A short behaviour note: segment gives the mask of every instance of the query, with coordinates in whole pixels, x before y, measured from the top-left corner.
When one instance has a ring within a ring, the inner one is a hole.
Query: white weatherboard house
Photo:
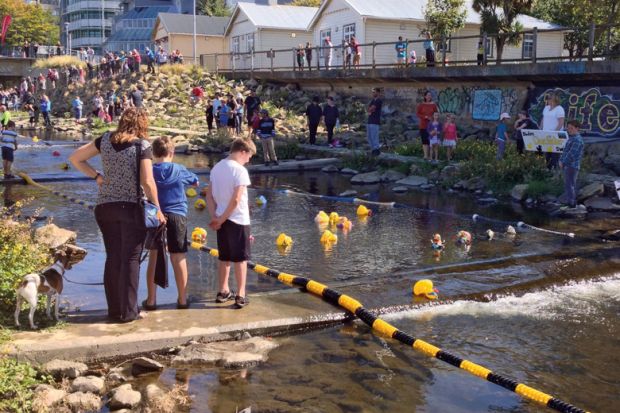
[[[309,29],[313,31],[315,45],[322,45],[325,37],[330,36],[334,46],[341,45],[343,40],[355,36],[360,44],[376,42],[396,42],[399,36],[409,40],[423,40],[420,33],[425,29],[424,10],[428,0],[325,0],[310,23]],[[451,61],[476,60],[479,38],[449,40],[447,50],[447,59]],[[563,31],[538,33],[537,58],[549,56],[561,56],[563,52]],[[471,0],[467,0],[465,6],[467,11],[466,26],[457,32],[454,36],[480,36],[480,15],[473,10]],[[531,57],[532,51],[532,36],[526,34],[519,46],[505,46],[502,59],[518,59]],[[396,64],[395,44],[376,46],[375,55],[376,64]],[[547,29],[559,29],[559,26],[528,16],[520,16],[518,19],[527,31],[536,27],[540,30]],[[361,65],[372,65],[372,47],[362,47]],[[496,55],[494,40],[489,38],[487,45],[487,57],[492,60]],[[424,55],[422,42],[409,45],[416,51],[419,63]],[[333,55],[333,65],[342,65],[342,54],[340,48]],[[442,55],[436,43],[436,60],[440,61]]]
[[[231,68],[234,62],[235,69],[249,69],[254,61],[254,67],[270,68],[271,60],[265,51],[274,50],[273,67],[292,67],[294,60],[293,52],[280,52],[276,50],[296,48],[300,43],[312,42],[312,32],[306,29],[319,8],[311,7],[298,7],[272,4],[268,5],[239,2],[234,9],[225,32],[225,38],[231,53],[238,53],[233,62],[218,62],[219,66]],[[251,50],[264,52],[252,55]]]

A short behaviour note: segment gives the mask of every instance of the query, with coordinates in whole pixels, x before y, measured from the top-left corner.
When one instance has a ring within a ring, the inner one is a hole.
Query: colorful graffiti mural
[[[476,86],[462,86],[460,87],[449,87],[438,90],[434,88],[422,89],[418,89],[418,101],[421,101],[423,95],[426,90],[430,90],[434,100],[437,104],[441,113],[452,113],[458,116],[470,116],[475,120],[497,121],[502,111],[515,115],[519,108],[520,93],[514,88],[487,88]]]
[[[535,88],[529,107],[529,112],[532,119],[536,122],[540,122],[545,104],[545,97],[550,94],[555,93],[559,95],[566,114],[566,119],[578,119],[582,124],[582,132],[587,135],[607,137],[615,137],[620,136],[620,88],[616,87],[602,88],[572,88],[568,89],[558,88]]]

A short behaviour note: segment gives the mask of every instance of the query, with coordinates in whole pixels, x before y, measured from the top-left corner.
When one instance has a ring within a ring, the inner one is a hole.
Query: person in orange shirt
[[[423,102],[417,105],[416,114],[419,120],[419,127],[420,135],[423,147],[424,159],[426,160],[430,160],[430,144],[429,135],[427,129],[429,121],[431,121],[434,113],[439,112],[439,108],[433,101],[432,93],[428,90],[424,93]]]

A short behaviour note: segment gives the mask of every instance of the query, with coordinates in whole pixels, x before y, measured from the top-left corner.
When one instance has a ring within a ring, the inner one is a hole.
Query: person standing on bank
[[[560,158],[559,167],[563,170],[564,178],[564,194],[559,198],[565,200],[568,206],[572,208],[576,207],[576,192],[577,178],[580,167],[580,163],[583,156],[584,144],[583,139],[579,132],[581,125],[577,120],[570,120],[567,124],[567,132],[569,137]]]
[[[423,150],[424,160],[430,160],[430,143],[428,131],[427,129],[429,121],[431,121],[434,113],[439,112],[439,108],[433,101],[433,97],[431,92],[428,89],[423,96],[423,102],[419,103],[416,108],[416,112],[419,122],[419,129]]]
[[[427,67],[434,67],[435,65],[435,51],[432,36],[430,32],[426,32],[426,40],[423,42],[423,46],[425,50],[427,65]]]
[[[259,111],[261,117],[259,121],[256,133],[262,144],[265,166],[268,166],[272,163],[278,166],[277,154],[276,156],[274,139],[275,135],[275,123],[274,119],[270,117],[268,112],[265,108]]]
[[[484,64],[484,58],[485,48],[482,41],[480,41],[478,42],[477,51],[477,65],[479,66]]]
[[[530,119],[526,110],[521,110],[518,114],[518,118],[514,125],[514,140],[515,140],[518,153],[522,155],[524,152],[524,142],[522,132],[523,129],[534,129],[535,126],[531,119]]]
[[[539,128],[544,131],[560,131],[564,129],[564,124],[565,112],[561,104],[560,98],[556,93],[546,96],[546,105],[543,110],[542,118],[542,122]],[[560,153],[546,153],[545,156],[547,163],[547,167],[550,169],[556,168],[560,157]]]
[[[323,108],[323,116],[325,124],[327,130],[328,146],[333,147],[339,146],[339,142],[336,140],[334,143],[333,139],[334,129],[336,125],[339,120],[339,111],[336,105],[332,96],[327,97],[327,104]]]
[[[303,44],[300,43],[297,49],[295,50],[297,63],[298,69],[299,71],[303,71],[304,65],[305,54],[305,50]]]
[[[104,276],[104,285],[108,309],[108,319],[117,322],[129,322],[140,318],[137,295],[138,291],[140,266],[140,257],[146,233],[138,199],[145,194],[148,200],[158,207],[157,218],[161,224],[165,223],[165,218],[159,207],[157,189],[153,176],[151,144],[147,141],[148,117],[146,111],[138,108],[129,108],[123,113],[116,131],[112,133],[107,133],[73,152],[69,159],[76,169],[95,180],[99,188],[95,217],[103,236],[106,253]],[[101,154],[103,173],[94,169],[87,160]],[[139,160],[139,183],[138,180],[138,158]]]
[[[249,302],[246,293],[247,263],[251,256],[250,243],[250,219],[247,188],[251,183],[248,171],[244,166],[256,152],[256,148],[252,140],[239,138],[234,140],[231,146],[230,155],[216,164],[210,174],[210,184],[207,188],[206,200],[209,213],[211,217],[210,228],[217,231],[219,288],[216,297],[216,303],[224,303],[234,299],[236,308],[244,308]],[[233,264],[238,289],[238,293],[229,288],[229,278],[231,263]]]
[[[310,42],[307,42],[305,48],[305,57],[307,62],[308,70],[311,71],[312,69],[312,47]]]
[[[333,51],[333,44],[329,36],[325,38],[324,43],[324,61],[326,70],[330,70],[332,61]]]
[[[379,136],[381,119],[382,101],[379,97],[380,96],[380,92],[379,88],[373,88],[372,95],[373,98],[368,106],[368,118],[366,128],[367,126],[367,139],[373,156],[378,156],[380,153],[380,141]]]
[[[306,112],[307,119],[308,123],[309,135],[309,143],[313,145],[316,143],[316,139],[317,129],[320,123],[323,112],[319,104],[319,98],[320,97],[316,96],[312,98],[312,103],[307,107]]]

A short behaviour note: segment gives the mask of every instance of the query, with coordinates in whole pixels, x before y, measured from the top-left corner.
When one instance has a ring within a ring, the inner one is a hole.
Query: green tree
[[[198,0],[196,8],[198,13],[209,16],[222,16],[220,17],[230,16],[231,10],[227,5],[225,0]]]
[[[435,36],[443,36],[448,37],[458,30],[464,27],[466,20],[467,12],[465,6],[465,0],[428,0],[426,8],[424,10],[424,14],[426,22],[427,30]]]
[[[294,0],[290,5],[297,6],[316,7],[320,7],[322,0]]]
[[[36,42],[40,44],[57,44],[59,37],[59,32],[60,28],[56,17],[53,16],[50,11],[43,9],[39,4],[27,4],[20,0],[0,0],[0,18],[6,15],[11,16],[12,20],[6,35],[6,43],[10,45],[22,45],[26,40],[33,43]]]
[[[523,26],[517,20],[518,16],[530,13],[534,0],[473,0],[473,9],[481,15],[481,31],[494,35],[497,53],[497,63],[501,62],[504,48],[507,45],[518,45],[521,39],[519,32],[523,30]]]
[[[586,52],[589,45],[589,30],[592,22],[598,25],[612,24],[620,20],[620,0],[538,0],[533,9],[533,15],[543,20],[551,22],[573,30],[564,34],[564,48],[568,50],[570,58],[581,58]],[[594,31],[595,48],[599,51],[605,51],[608,47],[612,49],[617,48],[620,43],[620,30],[616,28],[606,30],[600,28]]]

